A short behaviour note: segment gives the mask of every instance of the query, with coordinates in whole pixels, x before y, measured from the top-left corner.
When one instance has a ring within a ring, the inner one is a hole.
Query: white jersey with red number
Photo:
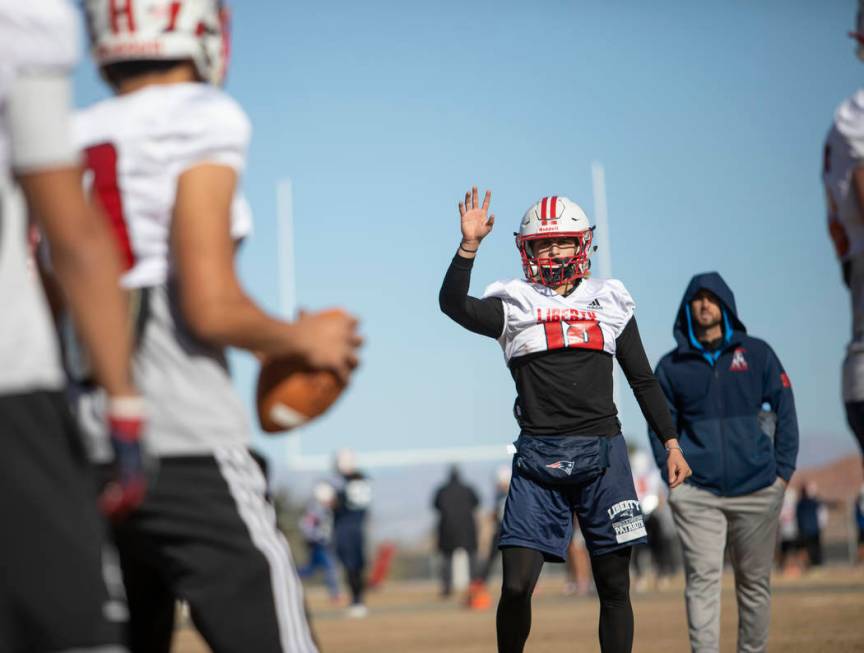
[[[22,196],[13,184],[13,170],[38,169],[44,167],[24,155],[34,144],[22,141],[22,133],[14,133],[11,117],[11,104],[24,77],[39,75],[67,77],[77,60],[78,44],[78,26],[73,8],[64,0],[0,0],[0,308],[0,393],[7,394],[62,388],[63,379],[52,321],[28,248],[28,215]],[[47,167],[74,164],[74,155],[71,161],[40,161]],[[69,110],[59,106],[53,108],[59,112]],[[33,111],[33,120],[38,121],[38,112]]]
[[[129,289],[146,289],[146,302],[133,364],[136,385],[154,409],[148,418],[148,443],[156,455],[207,455],[220,447],[247,443],[251,432],[244,406],[234,390],[229,373],[225,351],[196,339],[183,317],[170,251],[172,222],[178,179],[182,173],[204,163],[230,167],[240,174],[244,170],[251,129],[245,113],[234,100],[218,88],[201,82],[145,87],[139,91],[105,100],[79,113],[76,119],[77,140],[85,153],[93,193],[111,221],[128,267],[122,282]],[[105,451],[104,434],[97,433],[101,409],[100,396],[89,394],[82,397],[78,408],[88,434],[97,436],[94,457],[101,458]],[[230,229],[235,240],[243,237],[251,231],[251,213],[238,190],[234,202]]]
[[[203,83],[190,83],[147,87],[131,94],[111,98],[80,112],[76,117],[76,137],[85,154],[93,192],[107,213],[118,236],[128,269],[123,280],[124,286],[131,288],[155,286],[167,280],[171,265],[169,250],[170,229],[178,178],[183,172],[202,163],[224,164],[242,174],[251,132],[249,121],[242,109],[232,98],[218,88]],[[232,218],[232,235],[238,240],[251,231],[251,215],[243,196],[237,192]]]
[[[544,351],[568,348],[578,348],[605,352],[615,356],[616,340],[634,313],[635,303],[623,284],[617,280],[602,280],[587,277],[569,296],[560,296],[553,289],[519,279],[493,283],[485,291],[484,296],[501,298],[505,316],[503,332],[498,339],[508,364],[514,358]]]
[[[829,226],[837,254],[843,261],[864,253],[864,211],[858,202],[853,183],[853,171],[864,163],[864,90],[860,90],[840,105],[835,114],[834,121],[826,139],[824,155],[823,178],[829,202]]]

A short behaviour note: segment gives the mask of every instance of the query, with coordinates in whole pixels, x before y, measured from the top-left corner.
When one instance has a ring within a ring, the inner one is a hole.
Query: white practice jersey
[[[14,186],[12,173],[75,163],[64,152],[60,158],[33,157],[34,142],[22,142],[23,136],[12,117],[12,103],[23,80],[44,74],[61,78],[68,76],[77,59],[78,43],[78,26],[74,9],[64,0],[0,0],[0,307],[0,393],[7,394],[39,390],[56,390],[62,387],[63,379],[52,322],[28,247],[28,215],[22,196]],[[17,108],[17,118],[30,109],[30,105]],[[62,115],[66,107],[55,107],[57,114]]]
[[[823,179],[829,202],[829,225],[838,256],[845,261],[864,252],[864,211],[859,204],[853,184],[853,171],[864,163],[864,90],[860,90],[840,105],[835,114],[833,125],[828,134],[825,145],[823,171]]]
[[[149,86],[137,92],[108,99],[81,111],[76,117],[75,130],[79,145],[84,151],[93,192],[105,210],[119,239],[128,268],[122,282],[126,288],[150,287],[164,283],[168,279],[171,268],[169,246],[171,222],[178,179],[183,172],[201,163],[222,164],[243,173],[251,131],[248,119],[238,104],[220,89],[200,83]],[[251,214],[241,193],[237,193],[232,218],[232,235],[238,240],[251,232]]]
[[[246,443],[251,432],[245,410],[231,383],[225,352],[197,340],[186,325],[180,309],[170,250],[170,233],[178,178],[183,172],[201,164],[225,165],[242,174],[251,132],[249,121],[240,106],[219,88],[201,83],[150,86],[131,94],[108,99],[80,112],[76,119],[76,133],[87,162],[92,191],[110,219],[128,267],[122,282],[129,289],[147,289],[147,306],[134,361],[135,381],[152,408],[148,421],[148,444],[157,456],[209,454],[219,447]],[[251,231],[251,213],[239,190],[233,205],[231,232],[239,240]],[[85,397],[81,418],[90,426],[97,424],[99,398]]]
[[[602,351],[614,356],[616,351],[616,340],[634,314],[635,303],[623,284],[617,280],[602,280],[589,278],[583,280],[571,294],[565,297],[557,294],[553,289],[519,279],[493,283],[485,290],[484,297],[498,297],[502,300],[505,322],[502,333],[498,339],[508,365],[513,358],[544,351],[568,348]]]

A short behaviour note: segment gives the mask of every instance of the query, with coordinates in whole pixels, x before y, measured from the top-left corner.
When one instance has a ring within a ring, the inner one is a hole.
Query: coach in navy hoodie
[[[749,336],[737,312],[733,293],[716,271],[694,276],[683,297],[673,330],[678,346],[662,358],[655,371],[676,422],[679,442],[694,473],[684,484],[671,491],[669,500],[684,553],[687,585],[685,593],[692,651],[702,653],[719,651],[720,596],[724,549],[728,541],[735,573],[739,618],[738,653],[765,651],[770,617],[770,577],[776,529],[785,486],[795,469],[798,447],[798,427],[790,381],[775,353],[765,341]],[[658,466],[665,471],[666,452],[660,440],[651,433],[650,440]],[[773,434],[763,431],[760,415],[767,409],[777,418]]]

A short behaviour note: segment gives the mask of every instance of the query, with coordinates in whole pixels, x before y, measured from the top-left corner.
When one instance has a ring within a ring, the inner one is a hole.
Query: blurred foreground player
[[[612,396],[612,357],[618,358],[645,416],[665,444],[668,454],[668,473],[677,485],[691,473],[675,439],[675,429],[663,396],[648,364],[635,320],[633,300],[620,281],[588,279],[593,231],[583,210],[566,197],[545,197],[524,214],[516,240],[526,278],[493,283],[480,300],[468,295],[471,267],[482,240],[491,232],[495,217],[488,215],[490,192],[480,205],[476,187],[459,204],[462,240],[444,279],[439,298],[442,311],[468,330],[499,340],[518,392],[514,412],[521,429],[500,539],[503,563],[503,587],[497,615],[498,652],[521,653],[531,626],[531,597],[544,561],[564,562],[576,512],[588,547],[601,608],[598,634],[603,653],[630,652],[633,640],[633,615],[629,595],[629,564],[632,545],[645,542],[645,529],[627,458],[626,447]]]
[[[251,217],[237,186],[245,164],[251,125],[240,106],[219,88],[224,75],[228,46],[225,8],[216,0],[124,2],[89,0],[85,3],[95,61],[117,95],[80,112],[76,125],[79,141],[86,152],[94,196],[111,220],[127,268],[121,283],[137,301],[137,341],[134,356],[136,381],[154,408],[149,441],[159,461],[159,477],[139,511],[115,530],[131,611],[130,644],[137,653],[167,653],[171,646],[175,598],[187,601],[195,624],[212,650],[222,652],[303,653],[317,650],[305,614],[303,595],[286,541],[278,531],[272,506],[265,500],[265,478],[247,449],[251,431],[248,417],[231,383],[225,352],[230,345],[266,356],[287,356],[312,369],[327,369],[346,379],[356,364],[355,349],[359,343],[354,319],[343,315],[310,315],[290,324],[266,315],[243,290],[235,273],[234,253],[238,243],[251,229]],[[82,413],[98,408],[98,399],[84,397]]]
[[[843,280],[850,292],[852,315],[851,339],[848,345],[842,371],[842,395],[848,424],[855,435],[864,457],[864,89],[859,89],[856,93],[842,103],[836,111],[824,147],[822,178],[826,195],[828,228],[841,264]],[[851,34],[858,42],[857,55],[864,60],[864,0],[859,0],[856,31]]]
[[[145,489],[138,442],[143,407],[131,383],[129,365],[130,344],[123,296],[117,287],[119,268],[111,238],[100,217],[89,208],[81,190],[79,157],[70,131],[71,70],[77,58],[77,23],[73,9],[61,0],[30,2],[0,0],[0,307],[0,524],[0,651],[14,653],[29,651],[123,651],[121,623],[126,617],[125,604],[106,589],[102,531],[94,482],[63,395],[64,380],[49,313],[28,249],[28,208],[50,243],[54,269],[91,355],[96,378],[107,390],[111,432],[121,454],[119,473],[102,505],[114,517],[133,509]],[[16,182],[26,198],[26,208],[17,190]]]

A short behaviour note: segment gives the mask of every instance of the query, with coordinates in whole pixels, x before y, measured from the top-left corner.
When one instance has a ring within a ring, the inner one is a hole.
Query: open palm
[[[471,191],[465,194],[465,201],[459,203],[462,236],[465,243],[478,243],[490,233],[494,224],[494,215],[488,215],[491,196],[491,191],[486,191],[482,205],[479,204],[477,187],[473,187]]]

